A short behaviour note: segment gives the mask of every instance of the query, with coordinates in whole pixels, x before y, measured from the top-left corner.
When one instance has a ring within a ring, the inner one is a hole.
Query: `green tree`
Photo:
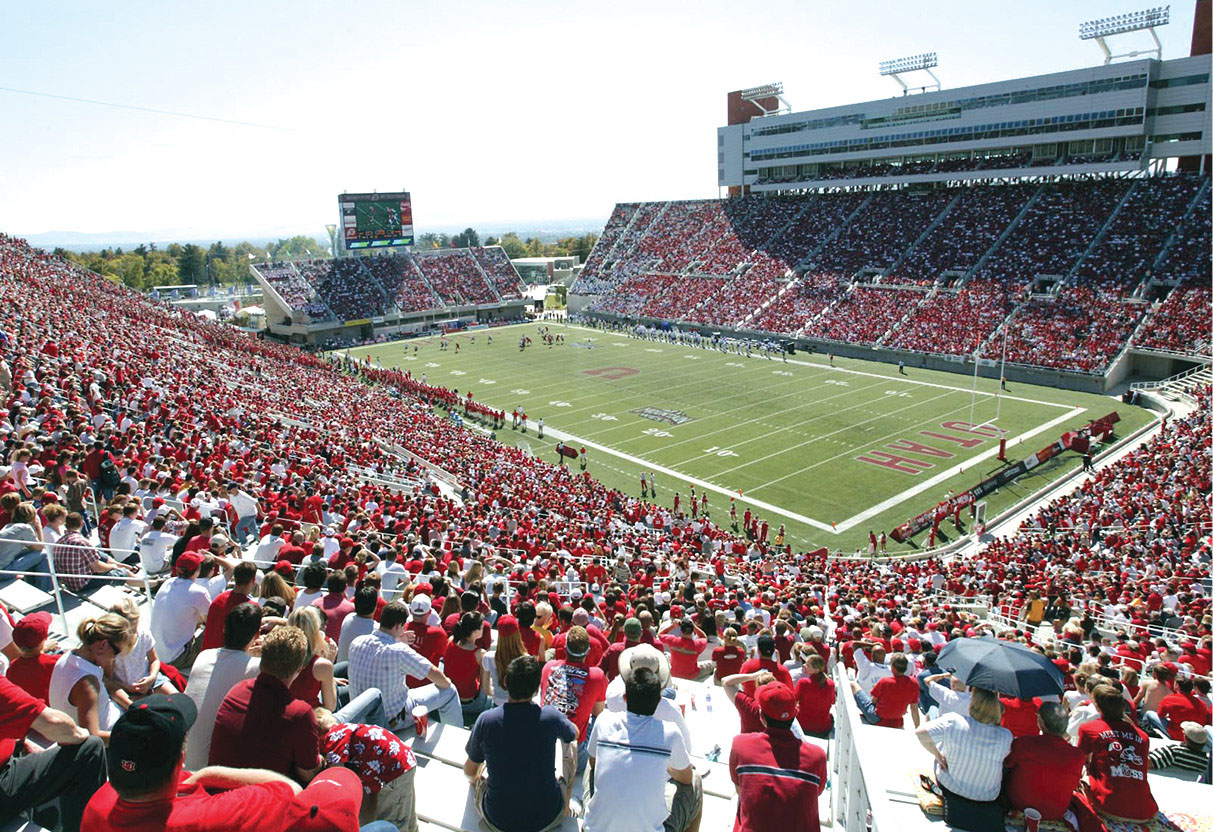
[[[485,239],[484,244],[486,247],[490,246],[499,245],[499,241],[495,236],[490,236]]]
[[[200,284],[207,279],[207,267],[206,252],[200,247],[191,243],[181,247],[181,253],[176,257],[179,279],[184,283]]]
[[[508,232],[501,238],[500,243],[504,251],[509,258],[514,259],[526,256],[526,247],[516,233],[512,232]]]

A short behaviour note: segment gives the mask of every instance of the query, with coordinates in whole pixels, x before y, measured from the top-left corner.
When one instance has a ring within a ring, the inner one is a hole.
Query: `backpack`
[[[99,482],[102,487],[109,489],[116,488],[121,482],[121,477],[119,472],[113,461],[107,456],[101,460],[99,468]]]

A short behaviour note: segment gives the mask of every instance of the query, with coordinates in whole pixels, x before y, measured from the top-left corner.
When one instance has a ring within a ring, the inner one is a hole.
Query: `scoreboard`
[[[414,237],[410,195],[406,191],[397,193],[341,194],[339,200],[341,219],[341,230],[344,246],[348,250],[410,246],[414,245]]]

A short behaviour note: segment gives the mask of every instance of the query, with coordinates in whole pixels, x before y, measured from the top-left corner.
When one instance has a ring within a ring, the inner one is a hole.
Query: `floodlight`
[[[920,70],[925,70],[938,66],[937,53],[931,52],[880,62],[879,66],[880,74],[885,76],[894,75]]]
[[[743,90],[740,93],[741,99],[746,100],[774,97],[779,97],[784,93],[782,81]]]
[[[1164,6],[1085,22],[1079,25],[1080,40],[1090,40],[1134,31],[1150,29],[1168,24],[1170,6]]]

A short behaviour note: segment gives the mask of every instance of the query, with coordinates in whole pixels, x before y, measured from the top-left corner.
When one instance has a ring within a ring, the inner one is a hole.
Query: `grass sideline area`
[[[1147,411],[1107,396],[1013,383],[1000,393],[996,379],[974,379],[963,375],[898,367],[875,362],[799,353],[788,358],[740,355],[643,339],[570,324],[541,322],[453,334],[445,351],[435,337],[356,347],[349,353],[385,367],[399,367],[507,412],[520,407],[533,425],[526,435],[506,425],[497,438],[555,462],[557,441],[587,448],[588,470],[603,483],[640,497],[640,473],[656,474],[657,502],[671,508],[676,491],[685,512],[691,488],[708,495],[708,512],[716,522],[727,526],[730,497],[770,522],[771,539],[782,522],[794,547],[867,550],[869,529],[878,535],[1001,469],[997,439],[1006,432],[1010,462],[1045,448],[1063,433],[1117,410],[1117,436],[1127,435],[1155,417]],[[990,517],[1081,464],[1077,454],[1065,453],[987,498]],[[889,553],[908,552],[927,544],[925,532],[908,546],[889,541]],[[543,326],[564,336],[565,343],[546,347],[539,333]],[[539,439],[533,423],[545,420],[545,439]],[[518,348],[523,336],[532,339],[524,351]],[[947,522],[943,534],[956,534]]]

